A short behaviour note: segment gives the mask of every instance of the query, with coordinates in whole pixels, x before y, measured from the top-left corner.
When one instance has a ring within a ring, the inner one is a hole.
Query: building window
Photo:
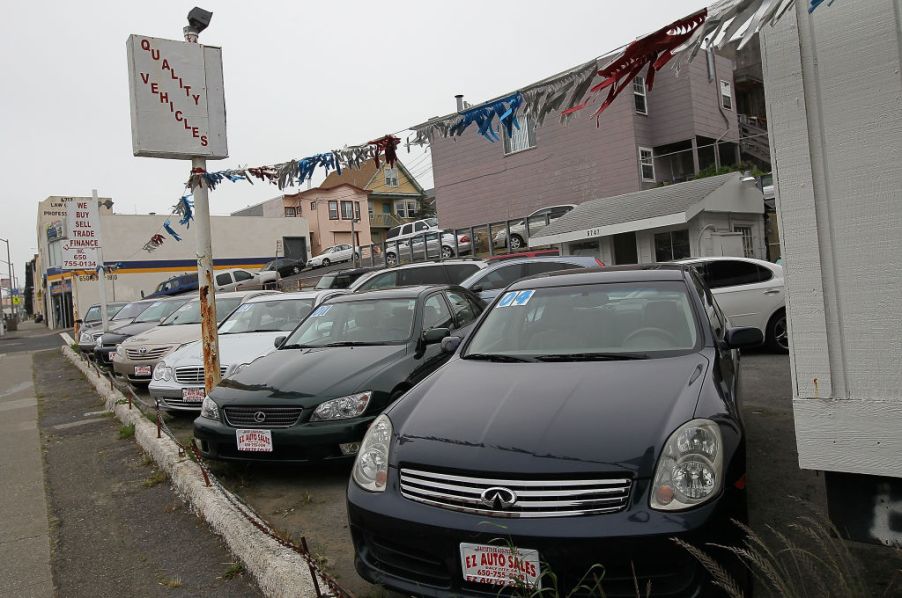
[[[647,98],[645,80],[643,76],[636,76],[633,81],[633,92],[636,112],[640,114],[648,115]]]
[[[354,215],[353,208],[353,203],[350,201],[341,201],[341,218],[345,220],[349,220],[353,219]]]
[[[355,216],[355,220],[360,221],[361,219],[361,213],[360,202],[355,200],[354,204]]]
[[[310,210],[313,212],[317,211],[316,210],[316,201],[311,201],[310,204]]]
[[[655,172],[653,154],[653,149],[640,147],[639,150],[639,161],[642,181],[655,182]]]
[[[385,185],[388,187],[398,187],[399,185],[398,173],[396,168],[385,167],[384,171]]]
[[[287,217],[296,217],[297,215],[297,211],[295,207],[285,207],[284,210],[284,216]]]
[[[665,262],[692,257],[690,254],[689,235],[687,229],[654,234],[655,254],[655,262]]]
[[[502,125],[502,132],[504,144],[504,153],[507,155],[535,147],[535,126],[526,114],[521,114],[516,117],[521,128],[518,129],[514,127],[510,136],[506,132]]]
[[[742,240],[744,255],[747,258],[755,258],[754,246],[752,234],[752,226],[734,226],[732,231],[742,233]]]
[[[338,207],[338,202],[333,200],[328,201],[329,217],[330,220],[339,220]]]
[[[395,211],[397,215],[402,218],[415,218],[417,214],[417,202],[414,200],[403,200],[395,202]]]
[[[722,105],[724,109],[729,110],[733,110],[733,101],[731,83],[722,79],[720,82],[721,96]]]
[[[371,221],[372,220],[373,220],[375,215],[374,208],[374,207],[372,203],[368,203],[368,215]]]

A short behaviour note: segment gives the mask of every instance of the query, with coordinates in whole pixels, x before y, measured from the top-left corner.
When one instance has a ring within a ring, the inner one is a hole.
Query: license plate
[[[252,429],[236,429],[237,445],[238,451],[257,452],[273,452],[272,434],[271,430]]]
[[[499,586],[517,586],[527,588],[540,588],[540,563],[538,551],[533,549],[513,548],[506,546],[460,543],[461,562],[464,581]]]
[[[134,376],[149,376],[152,374],[152,370],[151,366],[135,366],[134,371]]]
[[[182,398],[184,402],[202,402],[205,396],[205,388],[183,388],[182,391]]]

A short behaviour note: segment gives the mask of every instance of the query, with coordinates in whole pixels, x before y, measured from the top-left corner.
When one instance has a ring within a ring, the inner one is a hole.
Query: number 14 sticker
[[[513,306],[523,306],[527,304],[535,292],[534,290],[524,290],[522,291],[512,291],[505,294],[498,303],[497,307],[501,308]]]

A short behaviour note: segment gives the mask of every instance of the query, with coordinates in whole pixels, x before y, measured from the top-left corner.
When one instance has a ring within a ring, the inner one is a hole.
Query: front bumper
[[[199,388],[203,389],[203,385],[176,385],[171,382],[167,382],[152,380],[149,385],[149,391],[152,397],[160,402],[160,407],[167,410],[176,411],[194,412],[199,413],[201,409],[202,402],[186,402],[183,398],[183,389],[190,388]]]
[[[165,355],[156,359],[140,360],[132,360],[125,356],[121,356],[117,355],[112,364],[114,372],[127,378],[128,381],[134,384],[149,384],[152,379],[152,373],[154,368]],[[150,374],[146,375],[135,375],[135,366],[150,366]]]
[[[241,452],[237,450],[236,427],[222,422],[198,417],[194,423],[194,436],[204,457],[214,459],[246,461],[305,462],[329,459],[349,458],[353,455],[344,455],[340,449],[339,444],[360,442],[375,416],[369,416],[338,422],[300,422],[291,427],[272,429],[273,452]],[[223,406],[220,406],[220,413],[224,414]]]
[[[112,367],[111,355],[116,352],[116,346],[109,346],[95,347],[93,351],[95,360],[100,364],[105,366]]]
[[[388,489],[383,493],[370,493],[349,482],[348,511],[357,571],[366,580],[408,594],[423,596],[499,596],[499,588],[464,581],[460,556],[460,543],[496,544],[538,550],[545,576],[540,583],[546,588],[554,584],[549,572],[556,576],[558,594],[564,595],[582,583],[593,587],[597,574],[605,597],[636,596],[636,586],[643,592],[650,582],[652,596],[699,596],[718,595],[700,564],[671,538],[679,538],[708,552],[707,542],[737,546],[740,532],[730,519],[745,520],[745,492],[728,487],[719,498],[701,507],[680,513],[657,512],[648,508],[649,480],[636,480],[630,507],[618,513],[577,517],[534,519],[499,519],[447,510],[405,499],[400,495],[397,469],[391,468]],[[720,564],[732,571],[737,580],[743,579],[741,566],[724,550],[714,552]]]

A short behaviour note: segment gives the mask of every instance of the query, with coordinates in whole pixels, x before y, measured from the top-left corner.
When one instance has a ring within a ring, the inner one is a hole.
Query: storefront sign
[[[133,152],[135,156],[186,159],[201,157],[217,159],[228,157],[221,48],[137,35],[131,35],[127,42],[130,89]]]
[[[99,211],[96,200],[85,198],[69,200],[66,205],[67,217],[68,239],[62,243],[62,261],[61,270],[95,270],[97,266],[97,250],[101,247]]]

